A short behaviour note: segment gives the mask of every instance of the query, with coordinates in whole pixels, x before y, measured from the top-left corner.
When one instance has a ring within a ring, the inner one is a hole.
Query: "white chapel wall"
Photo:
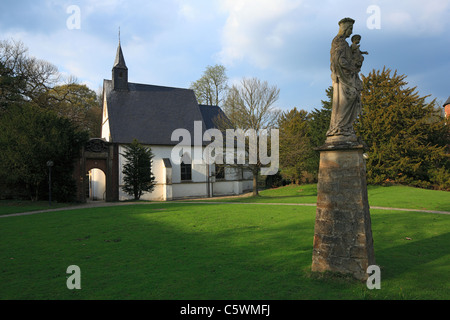
[[[142,200],[164,201],[168,196],[173,199],[199,197],[208,197],[207,173],[211,176],[214,171],[215,164],[208,165],[192,162],[192,181],[181,181],[181,174],[180,165],[171,160],[172,167],[171,170],[172,183],[168,193],[166,182],[166,169],[162,158],[172,159],[172,154],[173,146],[151,146],[151,150],[154,155],[152,167],[152,172],[155,177],[155,189],[150,193],[146,192],[141,197]],[[229,167],[225,169],[225,179],[216,181],[215,178],[211,178],[209,186],[210,190],[209,195],[234,195],[239,194],[252,188],[251,173],[250,177],[244,169],[244,173],[239,169]],[[122,155],[125,151],[124,145],[119,145],[119,200],[126,200],[134,198],[126,193],[121,189],[124,184],[122,169],[127,160]],[[245,181],[241,178],[250,179]]]
[[[110,141],[110,130],[108,113],[107,108],[107,102],[106,95],[105,95],[103,103],[102,122],[101,134],[101,138],[104,138],[106,141]]]

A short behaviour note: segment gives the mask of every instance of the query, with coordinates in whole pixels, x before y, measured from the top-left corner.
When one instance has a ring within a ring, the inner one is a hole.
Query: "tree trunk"
[[[256,171],[257,172],[253,172],[253,196],[257,196],[259,195],[258,190],[258,172]]]
[[[33,199],[33,193],[31,189],[30,184],[26,183],[25,186],[27,193],[31,201],[35,201]]]
[[[31,193],[31,199],[34,203],[34,201],[38,201],[39,197],[39,187],[40,183],[39,182],[35,182],[37,183],[34,183],[34,191],[33,188],[29,188],[31,189],[30,195]],[[34,197],[33,195],[34,193]]]

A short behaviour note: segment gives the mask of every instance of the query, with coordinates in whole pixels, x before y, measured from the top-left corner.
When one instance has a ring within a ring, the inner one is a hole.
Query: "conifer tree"
[[[333,88],[331,85],[326,91],[326,95],[329,100],[321,100],[322,106],[320,109],[315,108],[309,115],[310,125],[311,130],[310,132],[311,142],[314,147],[318,147],[324,144],[326,139],[326,133],[329,128],[332,109]]]
[[[311,147],[309,133],[308,113],[304,110],[299,110],[295,109],[282,113],[279,119],[279,145],[281,174],[285,178],[299,183],[302,177],[306,171],[309,171],[309,160],[313,155],[314,150]]]
[[[326,91],[326,95],[329,100],[321,100],[322,106],[320,109],[315,108],[313,111],[308,114],[309,132],[310,148],[313,149],[321,146],[325,143],[326,137],[326,132],[328,131],[330,123],[332,108],[333,89],[331,85]],[[311,153],[307,161],[308,163],[309,172],[317,177],[319,166],[320,156],[319,152],[316,151]]]
[[[420,97],[415,88],[407,88],[406,75],[398,75],[396,71],[392,74],[390,69],[383,68],[382,72],[373,70],[367,77],[362,76],[364,85],[362,96],[363,113],[355,124],[355,129],[357,133],[367,144],[369,148],[367,164],[368,183],[381,183],[390,182],[401,183],[423,187],[430,187],[437,184],[440,188],[450,188],[449,156],[446,152],[446,146],[449,142],[449,127],[445,125],[445,119],[437,109],[436,101],[426,102],[428,96]]]
[[[135,138],[129,146],[125,147],[125,153],[121,154],[127,161],[123,167],[124,181],[123,191],[130,195],[134,196],[134,200],[139,200],[143,192],[149,192],[153,191],[155,184],[154,180],[155,178],[152,173],[151,165],[152,163],[153,154],[150,147],[146,147],[140,144]]]

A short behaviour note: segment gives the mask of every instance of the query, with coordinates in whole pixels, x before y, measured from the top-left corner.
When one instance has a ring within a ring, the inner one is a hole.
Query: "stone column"
[[[367,267],[375,264],[370,215],[367,192],[365,161],[363,157],[364,146],[356,141],[335,141],[332,137],[328,139],[325,145],[317,149],[320,153],[320,163],[317,189],[318,193],[312,264],[312,271],[319,272],[329,271],[353,275],[357,279],[364,280],[368,278]]]

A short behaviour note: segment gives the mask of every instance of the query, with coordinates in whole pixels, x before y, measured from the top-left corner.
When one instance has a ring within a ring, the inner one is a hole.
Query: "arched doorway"
[[[106,200],[106,176],[102,169],[94,168],[87,172],[88,178],[88,185],[89,183],[88,192],[88,201],[102,201]]]
[[[81,151],[80,158],[76,165],[74,174],[77,180],[78,201],[83,202],[90,200],[118,201],[118,145],[109,143],[102,139],[95,138],[88,141]]]

